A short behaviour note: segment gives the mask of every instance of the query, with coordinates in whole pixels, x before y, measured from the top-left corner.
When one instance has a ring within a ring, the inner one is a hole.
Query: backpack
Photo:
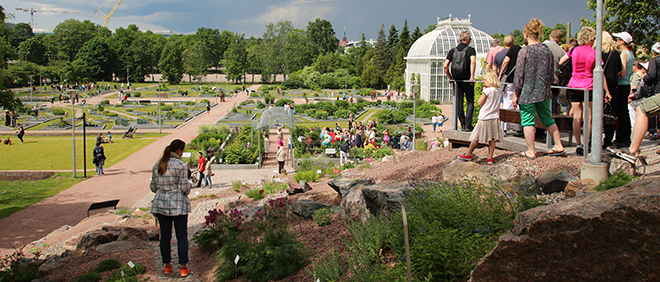
[[[572,66],[572,57],[569,57],[567,61],[563,64],[559,66],[559,82],[558,84],[562,86],[566,86],[569,82],[572,76],[573,67]],[[569,54],[573,51],[571,50],[570,52],[569,50]]]
[[[453,79],[459,80],[470,79],[470,71],[469,58],[467,58],[467,52],[470,47],[468,46],[461,51],[456,48],[453,49],[453,54],[451,60],[451,67],[450,72]]]

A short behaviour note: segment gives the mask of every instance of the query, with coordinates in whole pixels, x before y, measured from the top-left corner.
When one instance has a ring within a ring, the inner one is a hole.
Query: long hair
[[[185,148],[186,143],[183,141],[179,139],[175,139],[166,147],[160,160],[158,164],[158,175],[163,175],[167,170],[168,163],[171,157],[171,153],[179,150]]]

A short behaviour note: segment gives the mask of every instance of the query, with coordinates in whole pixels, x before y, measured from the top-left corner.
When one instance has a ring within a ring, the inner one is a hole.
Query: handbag
[[[606,102],[604,103],[603,112],[603,123],[606,125],[613,125],[615,124],[617,120],[617,116],[611,103],[612,102]]]
[[[504,91],[504,89],[505,89],[508,77],[516,68],[516,66],[514,66],[508,74],[505,73],[503,74],[501,79],[500,80],[500,91]]]

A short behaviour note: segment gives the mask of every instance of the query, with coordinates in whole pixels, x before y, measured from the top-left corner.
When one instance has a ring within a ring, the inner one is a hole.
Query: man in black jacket
[[[443,68],[449,79],[460,80],[467,80],[474,81],[474,75],[476,67],[476,50],[469,46],[471,42],[471,37],[468,31],[460,33],[460,39],[461,43],[456,47],[451,49],[448,54],[444,63]],[[456,93],[458,101],[457,109],[457,115],[461,123],[462,130],[472,130],[472,118],[474,110],[474,84],[467,82],[458,82],[454,85],[457,89]],[[464,95],[467,103],[467,114],[463,112]],[[450,70],[451,63],[451,72]]]

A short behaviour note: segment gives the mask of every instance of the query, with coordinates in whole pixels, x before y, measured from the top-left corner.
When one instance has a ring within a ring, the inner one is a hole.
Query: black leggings
[[[160,214],[155,214],[160,224],[160,248],[163,264],[171,263],[171,246],[172,224],[174,225],[177,240],[178,258],[178,264],[188,264],[188,250],[187,227],[188,215],[168,216]]]

